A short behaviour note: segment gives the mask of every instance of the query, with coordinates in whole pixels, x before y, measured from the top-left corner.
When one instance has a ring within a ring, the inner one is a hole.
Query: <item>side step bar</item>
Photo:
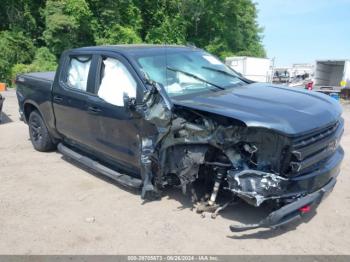
[[[95,171],[111,178],[112,179],[125,186],[135,188],[141,188],[142,182],[142,180],[123,174],[121,174],[101,164],[100,163],[80,154],[65,146],[61,143],[59,143],[57,147],[58,151],[64,155],[88,167]]]

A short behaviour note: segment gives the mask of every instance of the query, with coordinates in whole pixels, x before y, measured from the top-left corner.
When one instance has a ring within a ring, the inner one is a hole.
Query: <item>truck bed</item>
[[[23,84],[28,87],[33,88],[34,88],[38,91],[51,93],[51,87],[54,81],[55,76],[55,72],[34,72],[36,73],[32,73],[22,74],[18,76],[17,77],[17,88],[20,88],[22,83]]]
[[[54,81],[55,73],[54,71],[51,71],[47,72],[38,72],[23,74],[21,75],[22,77],[31,78],[33,79],[47,81],[52,82]]]
[[[23,115],[24,109],[23,103],[25,98],[28,100],[34,101],[42,113],[48,124],[52,124],[51,123],[54,119],[51,102],[52,100],[52,87],[54,80],[55,72],[37,72],[33,73],[30,73],[18,75],[16,81],[17,95],[19,103],[20,112],[24,117],[25,121],[28,116]]]

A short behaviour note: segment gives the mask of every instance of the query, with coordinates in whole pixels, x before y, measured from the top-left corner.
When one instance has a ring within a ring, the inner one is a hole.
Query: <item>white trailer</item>
[[[228,57],[225,59],[225,63],[234,70],[240,73],[248,79],[258,82],[272,82],[272,62],[270,59],[264,58],[248,57],[244,56],[242,57]]]
[[[337,89],[339,90],[344,87],[350,88],[350,60],[318,60],[315,65],[314,90],[327,89]]]

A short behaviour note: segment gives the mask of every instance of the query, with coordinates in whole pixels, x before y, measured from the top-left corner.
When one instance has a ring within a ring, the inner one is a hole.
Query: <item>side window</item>
[[[66,84],[71,88],[80,90],[85,91],[87,91],[87,83],[90,66],[92,57],[90,56],[78,56],[74,57],[71,57],[68,67]]]
[[[116,106],[124,106],[124,96],[131,98],[136,98],[136,92],[137,84],[135,80],[131,74],[125,66],[121,62],[116,59],[112,58],[104,58],[103,60],[101,72],[101,82],[98,90],[97,95],[104,100],[109,103]]]

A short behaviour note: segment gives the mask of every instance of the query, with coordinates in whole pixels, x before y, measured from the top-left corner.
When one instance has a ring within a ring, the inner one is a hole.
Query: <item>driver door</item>
[[[126,105],[124,107],[124,96],[131,98],[139,99],[140,94],[138,94],[142,89],[142,85],[133,69],[127,61],[121,56],[115,54],[107,55],[101,54],[96,65],[95,86],[95,90],[94,95],[88,97],[88,116],[89,130],[94,149],[104,160],[113,164],[117,162],[119,166],[129,172],[134,173],[138,176],[140,172],[140,139],[139,134],[141,118],[137,118]]]

